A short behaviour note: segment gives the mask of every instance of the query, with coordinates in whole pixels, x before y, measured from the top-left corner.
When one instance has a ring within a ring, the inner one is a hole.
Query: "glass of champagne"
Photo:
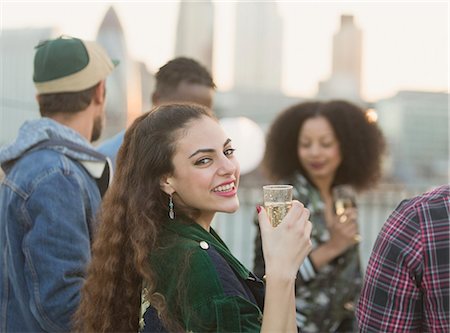
[[[356,208],[356,194],[353,188],[349,185],[338,185],[333,188],[332,192],[334,203],[335,212],[339,219],[339,223],[347,223],[347,217],[345,214],[345,210],[349,208]],[[362,238],[358,233],[354,238],[355,241],[359,243]]]
[[[292,205],[292,193],[293,187],[290,185],[267,185],[263,186],[264,206],[267,212],[270,221],[273,227],[275,227],[279,225],[291,207]]]

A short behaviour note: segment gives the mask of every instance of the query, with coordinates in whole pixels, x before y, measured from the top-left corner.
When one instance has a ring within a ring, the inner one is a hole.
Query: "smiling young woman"
[[[145,288],[144,298],[150,304],[145,310],[143,331],[160,332],[177,332],[181,331],[212,332],[224,331],[235,332],[296,332],[294,287],[297,268],[311,249],[309,211],[296,200],[280,227],[272,228],[263,209],[258,208],[267,272],[265,295],[263,282],[258,279],[234,257],[211,226],[211,222],[216,212],[234,213],[238,208],[239,164],[233,153],[232,138],[228,138],[209,110],[197,105],[172,104],[161,106],[138,118],[128,130],[118,156],[117,169],[112,187],[108,190],[101,209],[100,226],[94,243],[92,259],[76,319],[78,329],[83,332],[135,332],[139,330],[141,294]]]

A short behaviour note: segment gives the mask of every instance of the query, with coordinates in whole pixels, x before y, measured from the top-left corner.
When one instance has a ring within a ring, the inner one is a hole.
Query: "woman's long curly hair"
[[[317,117],[323,117],[327,119],[333,129],[340,147],[342,161],[337,170],[333,185],[349,184],[358,190],[366,189],[377,182],[381,175],[381,165],[382,157],[385,147],[385,140],[376,122],[370,121],[362,109],[351,103],[341,100],[334,100],[326,102],[313,101],[296,104],[281,112],[274,121],[269,129],[265,154],[263,161],[263,167],[269,178],[275,181],[285,180],[290,178],[297,172],[301,174],[314,184],[300,162],[298,155],[298,141],[299,133],[306,120]]]
[[[136,119],[126,133],[118,155],[116,172],[111,186],[104,197],[99,216],[99,226],[95,236],[92,253],[92,260],[88,270],[87,278],[82,290],[81,302],[75,317],[76,329],[83,332],[138,332],[141,301],[141,291],[144,281],[151,294],[156,284],[154,274],[149,264],[149,255],[155,247],[162,224],[167,220],[168,208],[168,196],[160,188],[160,178],[174,172],[172,160],[178,140],[182,137],[185,128],[191,121],[206,116],[211,117],[211,112],[202,106],[183,104],[169,104],[158,107]],[[162,314],[166,328],[177,327],[175,323]],[[177,211],[178,216],[184,212]]]

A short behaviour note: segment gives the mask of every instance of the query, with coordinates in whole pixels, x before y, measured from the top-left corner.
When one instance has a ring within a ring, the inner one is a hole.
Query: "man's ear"
[[[175,191],[175,190],[172,185],[172,178],[168,175],[161,177],[160,182],[160,187],[162,191],[169,195],[172,195]]]
[[[97,104],[101,104],[104,103],[106,94],[105,80],[101,80],[97,85],[95,89],[94,96],[94,100]]]

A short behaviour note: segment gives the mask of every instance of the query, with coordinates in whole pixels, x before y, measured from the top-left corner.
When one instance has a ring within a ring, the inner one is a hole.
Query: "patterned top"
[[[297,324],[302,332],[334,332],[345,320],[347,329],[349,324],[351,330],[355,330],[356,326],[354,322],[354,309],[362,283],[359,254],[359,249],[357,244],[317,271],[314,267],[311,260],[307,257],[299,270],[296,285]],[[314,226],[311,235],[313,250],[330,239],[330,235],[326,225],[324,209],[325,205],[317,189],[301,175],[297,175],[293,178],[282,183],[294,185],[294,198],[303,203],[311,211],[310,220]],[[259,276],[264,275],[264,265],[259,230],[259,228],[255,246],[255,264],[254,271]]]
[[[358,323],[362,332],[450,332],[449,295],[449,257],[450,185],[444,185],[419,196],[402,202],[390,216],[383,227],[374,246],[368,266],[364,285],[356,314],[358,319]]]

